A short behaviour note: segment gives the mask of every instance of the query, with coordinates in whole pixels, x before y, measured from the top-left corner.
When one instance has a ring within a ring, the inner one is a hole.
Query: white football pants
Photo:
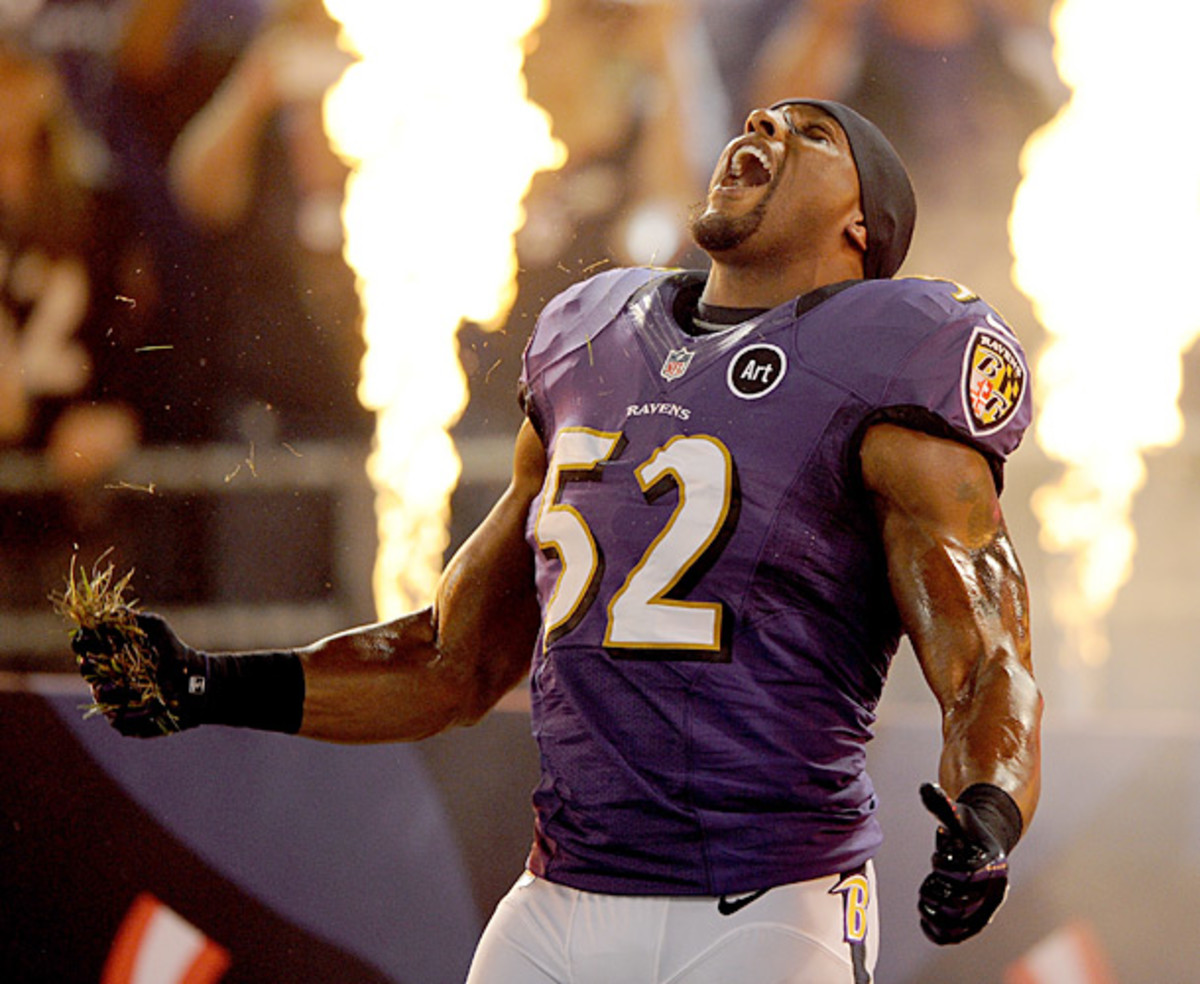
[[[579,891],[525,873],[497,906],[476,951],[466,984],[870,984],[878,948],[878,910],[873,866],[869,863],[858,872],[777,887],[757,896],[707,897],[622,896]]]

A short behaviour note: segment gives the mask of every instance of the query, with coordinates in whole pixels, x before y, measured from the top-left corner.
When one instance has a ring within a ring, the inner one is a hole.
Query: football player
[[[873,856],[882,840],[864,754],[891,659],[905,633],[944,715],[941,759],[920,797],[937,821],[932,869],[917,893],[921,927],[935,943],[957,943],[982,929],[1006,895],[1008,857],[1033,815],[1039,794],[1041,696],[1031,666],[1026,585],[998,503],[1005,464],[1030,420],[1029,370],[1012,328],[969,289],[943,280],[895,278],[911,238],[916,202],[904,167],[882,132],[847,106],[799,98],[754,111],[722,155],[690,230],[712,262],[707,271],[616,270],[579,283],[545,307],[526,349],[520,389],[527,418],[516,439],[512,484],[447,566],[432,608],[283,652],[207,654],[185,645],[158,615],[138,614],[166,699],[135,706],[117,684],[94,684],[118,730],[143,735],[213,723],[284,731],[337,742],[413,740],[478,720],[528,674],[541,768],[528,870],[495,911],[472,964],[470,984],[601,982],[704,984],[871,981],[879,941]],[[81,632],[74,642],[84,673],[112,640]]]

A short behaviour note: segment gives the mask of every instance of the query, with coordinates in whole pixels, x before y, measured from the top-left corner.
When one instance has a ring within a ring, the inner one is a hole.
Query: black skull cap
[[[892,144],[876,125],[846,105],[828,100],[796,98],[779,101],[771,106],[772,110],[798,104],[816,106],[837,120],[847,137],[859,178],[861,203],[867,231],[867,246],[863,259],[865,279],[884,279],[892,277],[902,264],[910,244],[915,223],[916,201],[910,178],[903,162]]]

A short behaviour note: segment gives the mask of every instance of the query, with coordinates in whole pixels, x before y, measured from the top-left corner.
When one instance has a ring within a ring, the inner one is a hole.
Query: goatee
[[[693,207],[689,219],[689,231],[696,245],[708,254],[717,253],[733,249],[745,242],[759,227],[765,214],[767,199],[763,198],[751,211],[739,216],[731,217],[718,212],[708,210],[707,203],[701,203]]]

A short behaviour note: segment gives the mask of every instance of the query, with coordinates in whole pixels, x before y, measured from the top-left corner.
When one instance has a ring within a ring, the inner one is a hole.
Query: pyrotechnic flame
[[[1034,375],[1039,408],[1035,435],[1048,456],[1065,465],[1060,481],[1037,489],[1033,499],[1044,549],[1066,556],[1066,573],[1050,585],[1052,614],[1064,633],[1064,660],[1086,667],[1101,665],[1108,656],[1107,614],[1131,573],[1137,538],[1130,519],[1133,499],[1146,480],[1144,453],[1178,443],[1184,427],[1177,400],[1181,389],[1181,356],[1200,333],[1200,304],[1191,285],[1200,266],[1200,136],[1195,125],[1194,40],[1200,30],[1200,6],[1174,0],[1059,0],[1052,13],[1057,68],[1073,95],[1052,122],[1031,137],[1022,154],[1023,180],[1016,194],[1010,226],[1016,283],[1031,300],[1048,336]]]
[[[522,202],[535,171],[562,166],[566,154],[551,136],[547,114],[527,100],[523,74],[523,38],[545,17],[545,0],[473,0],[412,5],[375,0],[326,0],[327,9],[343,26],[343,44],[359,57],[325,99],[326,125],[335,148],[352,166],[343,216],[347,236],[346,257],[358,275],[367,347],[359,393],[363,404],[377,413],[376,443],[367,468],[375,488],[380,542],[374,577],[376,605],[381,618],[389,618],[430,601],[448,542],[449,501],[462,467],[448,431],[464,409],[468,388],[457,356],[456,331],[464,318],[489,328],[501,325],[515,298],[516,259],[512,237],[524,221]]]

